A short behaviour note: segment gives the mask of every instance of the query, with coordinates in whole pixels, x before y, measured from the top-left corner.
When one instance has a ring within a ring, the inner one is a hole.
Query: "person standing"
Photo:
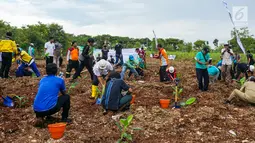
[[[60,60],[62,48],[62,45],[58,42],[60,41],[56,40],[55,45],[54,53],[53,64],[54,62],[57,66],[58,69],[60,66]]]
[[[122,48],[123,50],[122,42],[120,42],[115,46],[116,56],[116,61],[115,62],[116,66],[122,66],[123,64],[123,59]],[[119,61],[120,59],[120,63]]]
[[[199,86],[199,89],[202,91],[206,91],[208,90],[209,80],[209,76],[208,72],[207,67],[206,65],[208,64],[210,57],[208,53],[209,53],[209,49],[206,47],[204,48],[203,49],[203,50],[197,53],[195,58],[196,60],[196,73]]]
[[[87,42],[87,45],[85,45],[83,50],[80,56],[79,55],[79,60],[80,62],[78,70],[77,70],[73,76],[73,80],[78,78],[78,75],[79,77],[81,73],[85,66],[90,74],[91,78],[92,81],[93,79],[93,75],[92,64],[94,59],[93,52],[93,47],[92,47],[94,43],[95,42],[93,38],[89,38]]]
[[[30,45],[28,49],[28,54],[34,59],[35,59],[35,55],[34,44],[32,43],[30,43]]]
[[[166,50],[161,46],[163,45],[159,44],[158,43],[157,48],[159,52],[159,54],[158,55],[154,55],[153,58],[160,59],[160,72],[159,70],[160,78],[160,82],[161,82],[169,81],[169,78],[166,72],[167,67],[169,63],[168,58],[168,56]]]
[[[0,51],[0,68],[1,70],[2,62],[2,53]]]
[[[146,50],[145,52],[144,47],[142,47],[141,50],[142,57],[144,61],[144,64],[146,70]]]
[[[9,76],[9,71],[12,64],[12,55],[13,51],[15,54],[17,51],[17,47],[15,41],[12,40],[12,34],[11,32],[7,32],[6,35],[6,39],[0,41],[0,52],[2,52],[2,65],[0,71],[0,77],[3,78],[8,78]]]
[[[66,78],[69,78],[72,70],[74,68],[76,72],[78,70],[79,66],[79,50],[77,46],[77,42],[75,41],[72,42],[72,47],[68,49],[67,56],[67,61],[68,63],[66,71]]]
[[[234,55],[233,51],[230,47],[229,44],[225,44],[223,49],[221,50],[222,60],[222,69],[221,67],[222,78],[226,84],[231,82],[231,71],[233,62],[232,60],[232,56]]]
[[[54,51],[55,48],[54,39],[53,37],[50,37],[50,39],[47,43],[46,41],[44,48],[45,48],[45,55],[46,57],[45,56],[46,60],[46,65],[50,63],[53,63]]]
[[[102,49],[102,59],[107,60],[108,60],[108,58],[109,48],[108,50],[106,45],[104,45]]]
[[[255,61],[254,62],[253,56],[249,50],[247,52],[247,61],[249,65],[254,65]]]

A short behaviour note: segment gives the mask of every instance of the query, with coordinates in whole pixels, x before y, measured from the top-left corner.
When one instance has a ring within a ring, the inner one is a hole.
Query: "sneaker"
[[[71,124],[72,122],[72,120],[67,118],[64,118],[60,121],[67,123],[67,124]]]

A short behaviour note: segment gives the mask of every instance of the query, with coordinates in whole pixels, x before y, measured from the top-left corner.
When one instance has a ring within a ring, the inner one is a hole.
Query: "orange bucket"
[[[132,101],[131,99],[130,104],[134,104],[136,95],[134,93],[132,96]]]
[[[169,107],[170,101],[169,99],[160,99],[160,104],[162,109],[163,107],[165,109]]]
[[[59,139],[63,137],[66,126],[66,123],[57,123],[55,124],[50,124],[48,125],[48,129],[51,135],[51,138],[55,139]]]

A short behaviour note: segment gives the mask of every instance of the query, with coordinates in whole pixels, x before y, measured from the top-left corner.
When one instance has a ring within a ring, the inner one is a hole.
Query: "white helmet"
[[[169,72],[172,73],[174,73],[174,69],[175,70],[173,66],[170,66],[169,68]]]
[[[98,66],[100,70],[102,70],[106,69],[107,63],[107,61],[103,59],[102,59],[98,62]]]
[[[252,65],[250,65],[249,69],[252,73],[254,70],[254,66]]]

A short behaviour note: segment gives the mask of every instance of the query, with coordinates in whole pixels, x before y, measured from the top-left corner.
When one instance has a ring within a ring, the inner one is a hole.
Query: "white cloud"
[[[40,21],[44,23],[57,23],[63,26],[66,32],[77,34],[87,34],[91,35],[106,34],[135,37],[153,37],[152,30],[154,29],[158,37],[174,37],[193,42],[198,39],[208,40],[212,42],[217,37],[222,43],[230,39],[230,31],[232,30],[232,26],[224,9],[218,5],[214,6],[203,13],[200,11],[203,7],[195,9],[197,3],[189,2],[189,6],[184,5],[184,8],[175,7],[174,4],[179,5],[184,3],[170,0],[159,0],[156,2],[152,0],[87,0],[83,2],[78,0],[43,0],[17,0],[15,1],[0,1],[0,19],[9,22],[13,25],[17,26],[21,26],[29,24],[34,24]],[[255,33],[254,22],[250,15],[250,19],[249,23],[251,32]],[[215,12],[215,6],[223,12],[216,10]],[[188,9],[190,7],[193,9]]]

